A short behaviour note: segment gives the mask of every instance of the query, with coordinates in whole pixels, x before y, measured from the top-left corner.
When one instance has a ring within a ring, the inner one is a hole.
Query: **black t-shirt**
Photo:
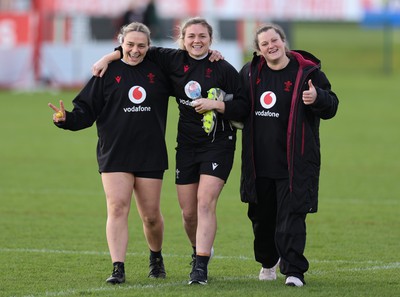
[[[110,64],[108,69],[102,78],[93,77],[76,97],[73,101],[74,109],[66,115],[66,123],[57,125],[62,128],[72,130],[80,130],[91,126],[96,121],[98,136],[97,155],[100,172],[136,172],[165,170],[168,166],[167,151],[165,141],[165,132],[169,97],[172,92],[171,83],[157,65],[146,59],[141,63],[135,66],[131,66],[119,60]]]
[[[297,61],[291,59],[289,63],[284,69],[278,70],[272,70],[265,63],[259,75],[259,82],[256,86],[255,98],[254,133],[254,142],[256,166],[256,172],[258,177],[280,178],[284,178],[288,177],[287,159],[287,129],[293,90],[297,72],[299,66]]]
[[[236,129],[232,127],[229,121],[225,120],[219,115],[217,119],[216,129],[208,135],[204,130],[202,120],[204,115],[198,114],[190,104],[196,97],[207,98],[207,91],[211,88],[220,88],[228,94],[236,94],[239,86],[239,75],[235,68],[225,60],[210,62],[208,56],[198,60],[190,57],[187,51],[174,49],[162,48],[151,48],[147,54],[148,58],[157,63],[172,81],[174,91],[173,94],[176,98],[178,105],[180,114],[177,137],[178,147],[191,147],[201,151],[217,148],[224,148],[234,149],[236,140]],[[196,92],[196,85],[201,88],[200,92]]]

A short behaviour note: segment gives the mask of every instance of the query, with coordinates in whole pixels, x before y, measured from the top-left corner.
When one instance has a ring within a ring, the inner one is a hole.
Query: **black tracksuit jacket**
[[[329,119],[335,116],[338,106],[338,99],[335,93],[331,91],[331,86],[326,76],[321,70],[321,62],[311,54],[304,51],[291,51],[291,58],[297,59],[299,66],[293,92],[287,134],[287,156],[291,198],[293,199],[293,211],[303,213],[316,212],[318,205],[318,191],[321,159],[320,154],[320,144],[319,131],[320,119]],[[242,160],[240,193],[242,202],[257,203],[257,196],[255,186],[256,173],[255,168],[253,137],[255,90],[256,86],[257,72],[262,70],[265,59],[261,56],[254,55],[252,61],[246,64],[240,72],[242,86],[251,106],[251,112],[244,121],[244,127],[242,137]],[[317,90],[317,100],[311,105],[307,106],[302,101],[302,92],[308,88],[308,82],[310,78]]]

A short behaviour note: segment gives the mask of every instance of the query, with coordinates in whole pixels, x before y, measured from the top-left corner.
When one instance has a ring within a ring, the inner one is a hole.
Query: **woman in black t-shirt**
[[[128,218],[132,195],[134,195],[139,214],[143,223],[143,228],[150,252],[150,268],[149,277],[162,278],[166,276],[161,252],[163,239],[164,223],[160,208],[160,199],[163,175],[168,166],[165,132],[169,97],[172,91],[170,82],[157,65],[146,57],[150,43],[150,31],[144,24],[132,23],[121,29],[120,38],[124,52],[122,59],[111,63],[107,72],[103,77],[93,77],[76,97],[73,101],[74,109],[70,112],[66,111],[62,100],[59,107],[49,104],[54,111],[53,120],[58,127],[74,131],[90,127],[96,122],[98,134],[97,158],[107,202],[107,217],[106,234],[114,271],[106,282],[113,283],[123,283],[125,279],[124,265],[128,241]]]

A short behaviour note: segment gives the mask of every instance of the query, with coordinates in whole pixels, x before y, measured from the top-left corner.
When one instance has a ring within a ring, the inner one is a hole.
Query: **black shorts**
[[[229,150],[225,149],[205,151],[201,152],[184,148],[184,149],[181,148],[176,150],[176,160],[175,183],[182,185],[196,183],[199,181],[201,173],[202,174],[214,176],[220,178],[226,182],[232,168],[234,157],[234,150]]]
[[[157,171],[152,171],[134,172],[127,172],[132,174],[136,177],[146,178],[159,179],[163,180],[163,176],[165,171],[164,170],[161,170]],[[103,171],[106,172],[126,172],[124,171]],[[100,174],[102,173],[101,171]]]
[[[164,174],[165,170],[159,170],[155,171],[136,171],[132,172],[126,171],[99,171],[100,174],[102,174],[102,172],[106,173],[106,172],[110,173],[111,172],[123,172],[130,173],[137,177],[149,178],[162,179],[164,178]]]
[[[133,172],[133,174],[135,177],[148,178],[159,179],[163,179],[164,171],[162,170],[158,171],[154,171],[138,172]]]

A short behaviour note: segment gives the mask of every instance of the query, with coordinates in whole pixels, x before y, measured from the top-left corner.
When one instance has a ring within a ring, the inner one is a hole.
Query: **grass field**
[[[340,100],[339,112],[335,118],[321,123],[322,165],[319,212],[308,217],[308,233],[306,255],[310,261],[310,269],[306,276],[307,285],[302,288],[287,288],[281,275],[276,282],[260,282],[257,278],[260,266],[253,260],[251,227],[246,215],[246,205],[240,202],[238,191],[240,160],[240,142],[235,164],[229,180],[221,195],[218,207],[218,230],[215,246],[215,256],[210,265],[209,286],[187,286],[191,249],[182,227],[173,178],[175,134],[177,114],[176,102],[171,102],[167,135],[170,157],[170,169],[166,174],[163,187],[162,208],[165,220],[164,258],[168,276],[165,280],[147,279],[148,253],[136,207],[132,207],[130,219],[130,241],[126,263],[127,283],[120,286],[110,286],[103,282],[112,270],[105,237],[105,200],[95,158],[96,132],[94,128],[78,132],[61,131],[51,124],[51,110],[45,105],[63,99],[68,109],[76,92],[0,92],[0,227],[0,296],[8,297],[67,296],[284,296],[398,296],[400,291],[400,162],[398,157],[400,146],[400,99],[400,31],[394,31],[393,73],[385,74],[382,68],[382,32],[361,30],[357,25],[300,24],[294,28],[294,47],[311,51],[322,60],[323,69],[327,74]]]

